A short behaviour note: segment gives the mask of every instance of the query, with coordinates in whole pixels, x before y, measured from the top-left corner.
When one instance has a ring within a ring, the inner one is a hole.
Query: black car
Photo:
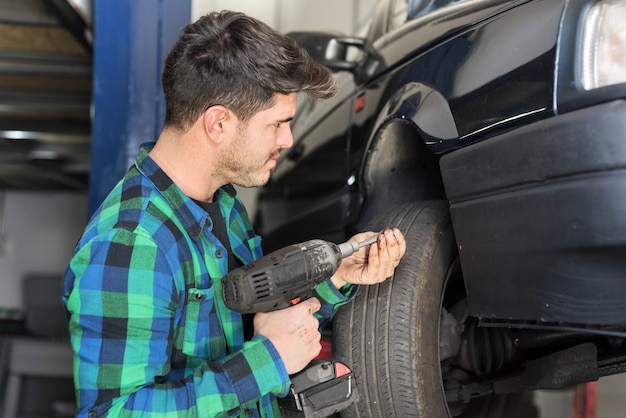
[[[292,33],[293,37],[335,72],[342,90],[330,101],[302,101],[293,124],[295,144],[281,159],[269,184],[258,194],[256,224],[267,251],[316,237],[339,243],[357,231],[396,225],[407,235],[407,253],[391,279],[379,285],[361,288],[356,300],[340,309],[332,325],[334,355],[354,368],[361,402],[341,415],[357,417],[532,417],[532,412],[519,412],[531,390],[566,387],[626,371],[626,100],[626,0],[467,0],[448,4],[397,0],[380,1],[365,36],[340,36],[330,33]]]

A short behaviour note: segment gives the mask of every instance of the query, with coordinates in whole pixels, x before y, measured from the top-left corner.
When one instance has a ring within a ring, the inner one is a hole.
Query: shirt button
[[[218,249],[217,251],[216,249],[215,256],[218,258],[222,258],[224,255],[224,251],[220,249]]]
[[[198,294],[200,293],[196,294],[195,295],[196,300],[202,300],[204,296],[202,295],[204,294]]]
[[[245,412],[245,416],[250,417],[254,416],[253,415],[253,413],[250,409],[246,409]]]

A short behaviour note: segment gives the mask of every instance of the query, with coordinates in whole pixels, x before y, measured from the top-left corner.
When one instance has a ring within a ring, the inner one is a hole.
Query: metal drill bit
[[[341,254],[341,258],[345,258],[351,255],[356,252],[361,248],[374,243],[378,241],[379,234],[375,235],[375,236],[360,242],[345,242],[338,245]]]

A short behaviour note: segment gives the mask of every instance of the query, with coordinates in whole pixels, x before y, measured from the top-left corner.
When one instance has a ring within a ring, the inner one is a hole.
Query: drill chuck
[[[345,258],[351,255],[356,252],[361,248],[372,244],[378,240],[378,235],[377,235],[369,239],[359,242],[345,242],[338,245],[339,250],[341,254],[341,258]]]

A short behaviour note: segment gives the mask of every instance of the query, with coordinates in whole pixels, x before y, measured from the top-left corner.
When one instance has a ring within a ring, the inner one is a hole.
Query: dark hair
[[[317,98],[328,98],[335,94],[337,88],[335,80],[329,69],[318,63],[292,39],[273,29],[263,22],[239,12],[224,11],[207,14],[185,28],[166,59],[162,79],[166,105],[165,125],[186,129],[211,105],[223,105],[236,114],[241,120],[246,121],[256,113],[272,106],[274,93],[288,94],[301,91]]]

